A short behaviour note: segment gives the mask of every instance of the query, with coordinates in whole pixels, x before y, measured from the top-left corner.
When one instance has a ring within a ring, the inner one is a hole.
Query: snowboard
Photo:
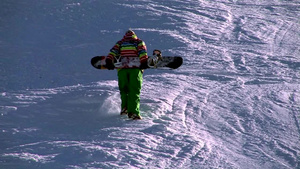
[[[179,56],[161,56],[160,54],[158,55],[149,56],[148,59],[147,69],[176,69],[181,66],[183,62],[183,58]],[[140,67],[140,59],[136,57],[123,57],[125,58],[120,57],[116,57],[114,60],[115,69],[138,68]],[[106,64],[106,56],[96,56],[91,59],[91,65],[97,69],[107,69]]]

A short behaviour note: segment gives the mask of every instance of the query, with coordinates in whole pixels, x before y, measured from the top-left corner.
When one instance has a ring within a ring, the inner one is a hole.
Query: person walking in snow
[[[129,118],[131,118],[135,120],[142,119],[140,113],[140,93],[142,85],[143,77],[143,69],[147,67],[147,60],[148,58],[146,45],[142,40],[138,38],[134,31],[128,30],[125,34],[123,38],[115,44],[108,55],[106,59],[106,67],[110,70],[114,69],[114,59],[121,57],[121,58],[138,57],[140,60],[141,66],[138,68],[122,69],[118,69],[118,83],[120,92],[121,100],[121,115],[125,115],[127,114]]]

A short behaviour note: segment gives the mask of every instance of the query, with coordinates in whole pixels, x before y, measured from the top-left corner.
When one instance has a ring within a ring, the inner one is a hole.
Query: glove
[[[148,65],[147,60],[143,62],[142,61],[139,68],[141,69],[145,69],[149,68]]]
[[[106,62],[106,68],[109,70],[113,70],[115,67],[111,59],[107,59],[105,60]]]

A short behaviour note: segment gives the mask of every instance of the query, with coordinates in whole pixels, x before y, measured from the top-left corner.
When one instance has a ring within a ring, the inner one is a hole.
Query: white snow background
[[[300,88],[300,0],[294,0],[113,0],[2,0],[0,6],[0,163],[0,169],[71,168],[187,168],[294,169],[300,168],[300,126],[299,122]],[[154,49],[161,49],[164,55],[178,55],[184,57],[184,64],[176,70],[145,70],[141,97],[141,112],[143,120],[133,121],[119,115],[120,103],[116,71],[100,70],[94,69],[90,64],[91,57],[98,55],[107,55],[114,43],[120,39],[128,28],[132,28],[146,43],[149,53]]]

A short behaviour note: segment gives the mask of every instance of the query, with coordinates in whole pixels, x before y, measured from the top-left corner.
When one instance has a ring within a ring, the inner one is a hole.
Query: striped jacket
[[[146,62],[148,58],[146,45],[145,44],[141,39],[139,39],[133,31],[127,31],[125,35],[122,40],[118,41],[110,51],[110,52],[107,57],[107,59],[114,61],[115,57],[120,57],[118,56],[125,57],[139,57],[141,63]]]

